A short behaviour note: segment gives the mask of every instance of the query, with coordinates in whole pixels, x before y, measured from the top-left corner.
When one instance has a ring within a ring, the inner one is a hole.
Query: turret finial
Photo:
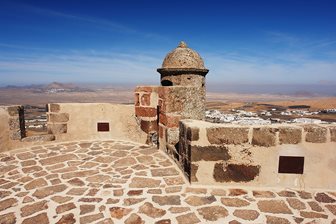
[[[187,48],[187,44],[183,41],[181,41],[178,46],[180,48]]]

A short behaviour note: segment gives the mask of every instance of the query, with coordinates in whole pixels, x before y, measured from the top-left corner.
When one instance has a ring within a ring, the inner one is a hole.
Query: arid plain
[[[63,85],[59,86],[52,85],[57,88],[52,88],[48,87],[40,88],[26,88],[22,87],[18,88],[0,88],[0,105],[27,105],[40,105],[50,103],[98,103],[96,102],[112,103],[133,104],[134,98],[134,92],[135,86],[130,86],[126,87],[118,86],[99,88],[78,88],[72,89],[68,87],[66,89]],[[254,94],[226,92],[222,93],[209,90],[207,93],[207,107],[210,109],[217,109],[225,111],[225,110],[239,108],[247,104],[253,105],[262,104],[266,104],[286,107],[296,105],[305,105],[310,106],[311,110],[318,110],[336,108],[336,97],[316,96],[300,96],[280,94],[264,94],[258,93]],[[251,106],[249,110],[254,110]]]

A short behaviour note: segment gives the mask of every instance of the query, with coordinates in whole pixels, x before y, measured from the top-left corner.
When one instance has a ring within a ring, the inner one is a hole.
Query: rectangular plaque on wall
[[[98,122],[97,125],[97,131],[100,132],[109,132],[109,123],[105,122]]]
[[[278,173],[282,173],[297,174],[303,174],[304,170],[304,157],[290,156],[280,156],[279,158],[279,162]]]

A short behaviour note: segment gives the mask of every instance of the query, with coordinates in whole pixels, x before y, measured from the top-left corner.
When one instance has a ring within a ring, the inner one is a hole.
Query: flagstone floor
[[[232,224],[241,223],[331,223],[336,224],[336,192],[321,191],[316,192],[270,189],[248,189],[218,188],[190,186],[173,162],[163,152],[145,145],[121,141],[94,141],[90,142],[74,142],[32,147],[0,154],[0,224],[20,223],[24,224],[67,223],[128,223],[159,223],[163,224],[172,223],[228,223]]]

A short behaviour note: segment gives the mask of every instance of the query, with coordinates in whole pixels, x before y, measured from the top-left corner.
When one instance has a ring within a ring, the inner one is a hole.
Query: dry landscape
[[[28,87],[12,88],[0,88],[0,105],[38,105],[42,107],[48,103],[71,103],[75,102],[86,103],[98,103],[96,102],[112,103],[133,104],[134,99],[133,94],[134,86],[123,87],[119,86],[109,86],[101,87],[81,88],[71,85],[67,85],[59,83],[52,83],[46,86],[37,88]],[[281,110],[285,110],[290,106],[308,106],[310,111],[315,111],[336,108],[336,97],[322,97],[300,96],[277,94],[253,94],[231,93],[220,93],[211,91],[207,93],[207,109],[214,109],[228,113],[232,109],[240,109],[254,112],[266,110],[270,110],[273,108],[277,108]],[[332,121],[336,121],[336,114],[326,114],[310,117],[325,120]]]

